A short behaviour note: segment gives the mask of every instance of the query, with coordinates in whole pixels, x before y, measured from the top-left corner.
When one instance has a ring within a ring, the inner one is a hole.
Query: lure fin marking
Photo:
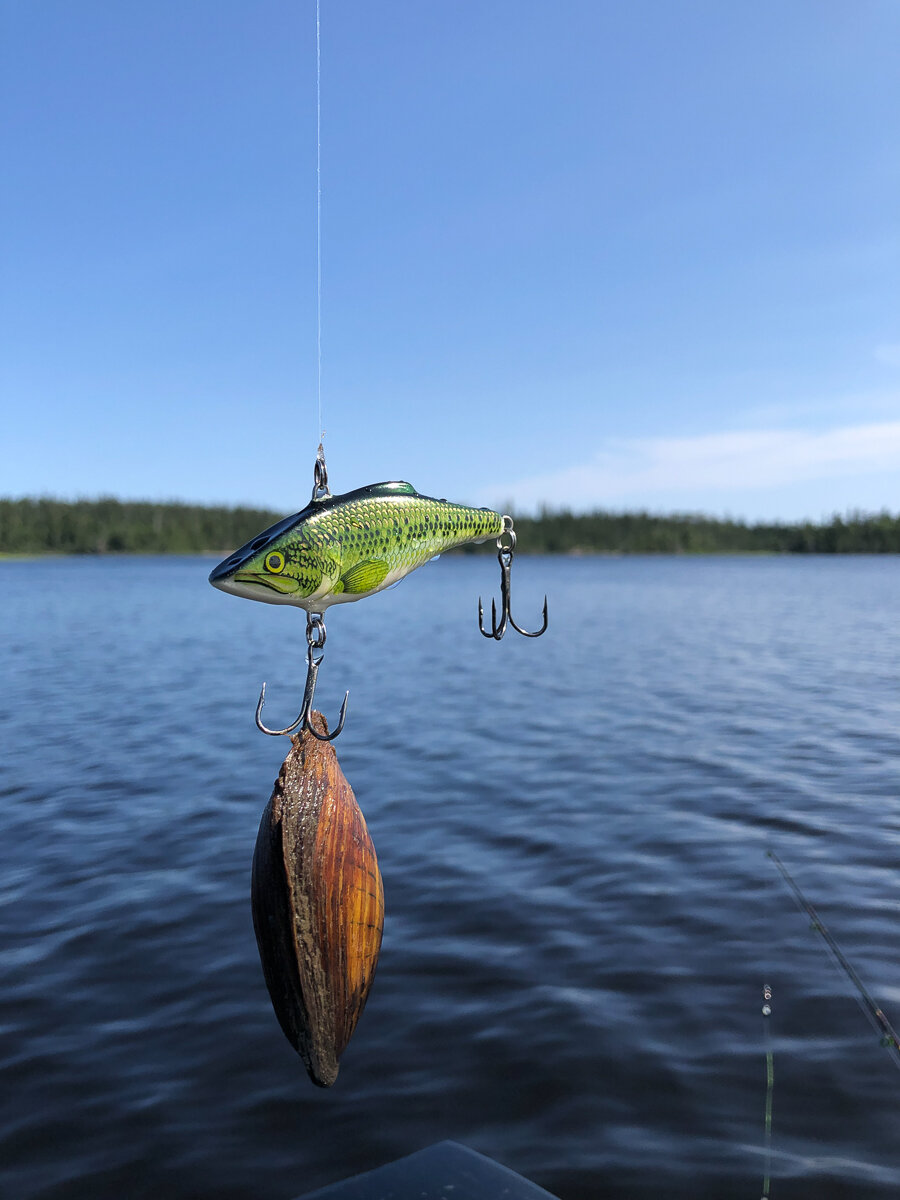
[[[407,482],[403,481],[391,481],[368,486],[366,490],[370,496],[377,496],[418,495],[414,486]]]
[[[371,591],[379,586],[388,574],[389,564],[383,560],[363,560],[351,568],[341,576],[344,591],[349,594],[361,594]]]

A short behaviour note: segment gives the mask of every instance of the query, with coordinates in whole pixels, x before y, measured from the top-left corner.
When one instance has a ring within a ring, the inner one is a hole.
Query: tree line
[[[218,507],[172,503],[129,501],[107,498],[69,502],[45,498],[0,499],[0,553],[190,553],[233,549],[276,520],[278,515],[263,509]]]
[[[516,518],[516,529],[522,545],[549,553],[749,553],[900,553],[900,515],[855,513],[834,516],[822,522],[767,522],[753,523],[694,514],[655,515],[645,512],[597,512],[586,514],[545,511],[537,518]]]
[[[546,510],[536,517],[516,517],[519,549],[531,553],[577,554],[604,553],[900,553],[900,515],[853,513],[816,523],[752,523],[693,514],[656,515],[646,512],[596,512],[584,514]],[[285,514],[262,509],[119,500],[112,498],[72,501],[44,498],[0,499],[0,554],[57,553],[227,553]],[[481,547],[464,547],[468,552],[493,551],[493,542]]]

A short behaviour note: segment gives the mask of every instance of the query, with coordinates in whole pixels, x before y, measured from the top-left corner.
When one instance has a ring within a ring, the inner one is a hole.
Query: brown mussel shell
[[[384,911],[382,880],[366,822],[340,766],[332,743],[320,741],[305,731],[294,737],[260,824],[253,861],[251,892],[254,927],[266,983],[279,1023],[317,1085],[329,1087],[337,1077],[340,1058],[362,1013],[373,979],[381,943]],[[310,716],[319,732],[328,733],[324,717],[315,710]]]

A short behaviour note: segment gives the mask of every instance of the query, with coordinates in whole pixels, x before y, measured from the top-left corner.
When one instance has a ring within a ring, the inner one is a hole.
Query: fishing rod
[[[900,1069],[900,1038],[881,1008],[876,1003],[835,939],[776,853],[772,850],[767,850],[767,855],[775,864],[791,891],[800,909],[808,915],[813,929],[820,934],[835,960],[854,986],[860,1006],[879,1038],[880,1044],[888,1050],[896,1066]]]

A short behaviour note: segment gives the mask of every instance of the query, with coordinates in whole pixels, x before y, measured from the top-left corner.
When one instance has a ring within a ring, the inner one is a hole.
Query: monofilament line
[[[765,1162],[762,1192],[762,1200],[769,1200],[771,1184],[772,1146],[772,1110],[774,1079],[773,1053],[770,1026],[772,990],[768,984],[764,984],[763,993],[764,1003],[762,1007],[764,1040],[766,1061],[766,1090],[764,1124],[764,1148]]]
[[[316,168],[317,190],[316,223],[317,244],[316,251],[317,301],[317,400],[318,442],[322,444],[324,437],[322,405],[322,289],[321,186],[321,33],[320,0],[316,0]]]

